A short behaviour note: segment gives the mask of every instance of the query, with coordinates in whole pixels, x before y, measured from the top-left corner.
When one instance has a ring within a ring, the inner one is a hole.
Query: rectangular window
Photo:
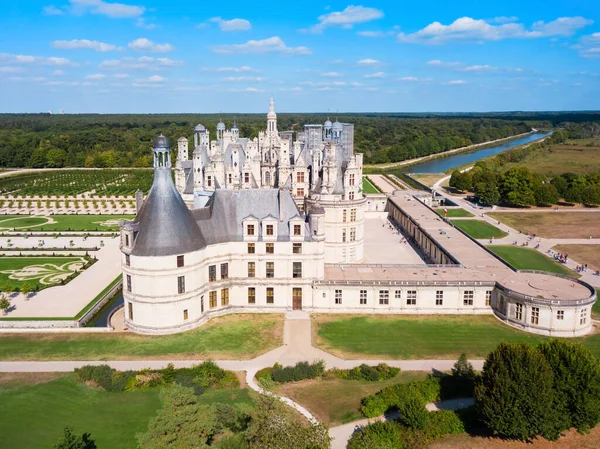
[[[127,287],[127,292],[132,292],[132,282],[131,277],[130,275],[126,275],[126,277],[127,283],[126,281]]]
[[[389,303],[389,291],[387,290],[380,290],[379,293],[379,304],[382,305],[388,305]]]
[[[183,312],[183,318],[184,320],[188,320],[189,316],[188,311],[188,309],[184,309]]]
[[[178,282],[178,293],[180,294],[185,293],[185,276],[180,276],[177,278]]]
[[[228,279],[228,263],[222,263],[220,267],[221,277],[221,279]]]
[[[302,262],[293,262],[293,278],[302,278]]]
[[[366,305],[367,303],[367,290],[360,290],[360,304],[362,305]]]
[[[401,290],[395,290],[395,294],[394,295],[395,299],[396,299],[400,300],[401,298],[401,292],[402,294]]]
[[[255,262],[248,262],[248,278],[254,278],[255,276]]]
[[[210,187],[212,186],[212,178],[211,176],[207,176],[207,186]]]
[[[491,290],[487,290],[485,294],[485,304],[486,306],[490,306],[491,304],[492,291]]]
[[[355,196],[355,192],[354,191],[350,191],[348,196],[349,198],[349,200],[354,200]]]
[[[335,304],[342,304],[342,290],[335,290]]]
[[[352,221],[352,222],[356,221],[356,209],[351,209],[350,217],[350,221]]]
[[[557,320],[564,320],[564,310],[558,310],[557,313]]]
[[[304,188],[297,188],[297,196],[299,196],[303,197],[304,195]]]
[[[248,172],[244,173],[244,181],[245,183],[249,183],[250,181],[250,176]]]
[[[416,305],[417,295],[417,291],[415,290],[408,290],[407,293],[407,305]]]
[[[200,304],[201,306],[201,313],[204,313],[204,296],[201,296]]]
[[[539,308],[535,307],[532,307],[531,312],[531,324],[537,325],[538,323],[539,325]]]
[[[232,182],[232,175],[230,174],[228,174],[228,183],[231,184]]]
[[[293,232],[294,236],[301,236],[301,225],[297,224],[296,223],[293,227]]]
[[[463,296],[463,305],[466,306],[471,306],[473,305],[474,291],[464,291]]]
[[[274,304],[274,288],[272,287],[267,287],[266,292],[266,303],[269,304]]]
[[[129,266],[130,266],[130,255],[126,254],[125,257],[126,265]]]
[[[209,282],[212,282],[216,281],[216,265],[210,265],[209,268]]]
[[[180,255],[178,256],[177,257],[177,268],[184,267],[184,255]]]
[[[249,287],[248,290],[248,304],[255,304],[256,300],[256,291],[254,287]]]
[[[274,254],[274,243],[266,243],[266,253],[269,254]]]
[[[437,291],[436,292],[436,305],[439,306],[443,305],[443,298],[444,292],[439,290]]]
[[[580,325],[586,324],[587,320],[587,309],[582,309],[580,313]]]
[[[247,227],[247,235],[250,236],[254,236],[255,234],[255,228],[254,224],[248,224]]]
[[[293,243],[293,254],[301,254],[302,252],[302,243]]]
[[[355,176],[354,174],[350,174],[349,177],[349,184],[350,186],[354,186],[355,184]]]
[[[518,302],[515,306],[515,319],[520,321],[523,317],[523,305],[519,303]]]
[[[343,229],[342,232],[342,242],[346,242],[346,229]]]
[[[224,306],[229,304],[229,289],[227,288],[225,288],[221,290],[221,305]]]
[[[347,211],[345,208],[343,211],[343,222],[346,222],[347,220]]]
[[[211,309],[217,307],[217,292],[215,291],[210,291],[209,294],[209,306]]]
[[[274,226],[272,224],[268,224],[267,226],[266,224],[266,235],[269,236],[273,236],[274,234]]]
[[[298,172],[297,175],[297,182],[299,183],[303,183],[304,181],[304,172]]]
[[[129,239],[129,235],[127,234],[125,234],[125,246],[129,247],[130,246]]]
[[[130,301],[128,304],[128,317],[131,322],[133,319],[133,305]]]
[[[350,228],[350,241],[353,242],[356,240],[356,228]]]
[[[266,262],[266,278],[274,278],[274,262]]]
[[[253,243],[248,243],[248,247],[247,250],[248,254],[255,254],[255,244]]]

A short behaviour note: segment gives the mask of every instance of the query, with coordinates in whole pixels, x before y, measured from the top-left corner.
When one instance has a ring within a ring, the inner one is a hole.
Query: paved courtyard
[[[380,217],[370,217],[365,218],[364,231],[364,264],[403,264],[408,265],[425,263],[419,254],[391,224],[386,218]]]

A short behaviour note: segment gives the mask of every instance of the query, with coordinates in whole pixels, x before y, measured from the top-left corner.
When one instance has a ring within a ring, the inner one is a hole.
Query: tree
[[[499,203],[501,198],[498,189],[496,182],[481,182],[476,184],[474,190],[475,195],[481,203],[488,205],[495,205]]]
[[[471,378],[472,379],[476,377],[475,371],[471,363],[469,362],[466,354],[462,353],[457,360],[453,366],[451,370],[452,376]]]
[[[64,430],[64,436],[62,440],[54,446],[54,449],[97,449],[97,447],[94,440],[90,438],[92,436],[88,433],[84,433],[80,436],[75,435],[70,428],[66,427]]]
[[[566,179],[562,176],[557,176],[551,180],[551,184],[554,185],[554,186],[561,197],[564,196],[569,184],[568,183]]]
[[[60,168],[65,166],[67,162],[67,153],[63,149],[57,148],[53,148],[48,150],[46,154],[46,158],[47,162],[45,166],[55,168]]]
[[[529,170],[525,167],[514,167],[509,170],[501,177],[501,181],[499,186],[499,190],[502,199],[508,203],[518,206],[524,206],[536,204],[533,189],[535,181]]]
[[[28,282],[24,282],[21,286],[20,288],[20,292],[26,296],[26,299],[28,299],[30,294],[31,293],[35,290],[34,289],[32,285]]]
[[[559,195],[557,190],[555,186],[548,183],[537,185],[537,187],[534,190],[535,200],[538,205],[544,205],[548,206],[556,203],[559,199]]]
[[[556,392],[554,407],[563,420],[562,429],[574,427],[581,432],[586,432],[600,422],[600,362],[588,349],[579,343],[562,340],[552,340],[540,344],[538,348],[552,369],[554,376],[554,384]]]
[[[472,189],[472,179],[471,175],[468,171],[466,172],[462,172],[456,169],[452,174],[449,183],[450,186],[455,188],[461,191],[467,191]]]
[[[488,356],[484,364],[481,381],[475,388],[476,408],[479,419],[491,429],[494,434],[525,440],[541,435],[549,439],[556,439],[560,432],[560,426],[554,406],[555,398],[553,374],[550,366],[542,354],[529,343],[516,343],[502,342]]]
[[[4,293],[3,293],[1,294],[0,295],[0,310],[2,310],[4,315],[6,315],[8,310],[9,309],[11,305],[10,302]]]
[[[583,204],[590,205],[596,205],[600,204],[600,185],[589,185],[589,186],[582,188],[580,192],[580,200]]]

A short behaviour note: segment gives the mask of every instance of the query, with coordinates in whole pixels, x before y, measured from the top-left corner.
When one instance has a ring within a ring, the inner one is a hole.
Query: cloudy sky
[[[237,1],[127,0],[123,3],[101,0],[23,0],[4,5],[0,23],[0,112],[36,112],[40,111],[93,112],[264,112],[272,95],[278,111],[318,112],[337,111],[471,111],[600,109],[600,5],[597,0],[544,0],[485,2],[478,0],[410,2],[401,1],[329,2]]]

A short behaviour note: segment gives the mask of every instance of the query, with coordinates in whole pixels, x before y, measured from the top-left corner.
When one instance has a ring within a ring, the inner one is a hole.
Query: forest
[[[0,114],[0,167],[58,168],[63,167],[149,167],[152,161],[150,149],[153,138],[161,132],[174,143],[180,135],[191,139],[194,126],[198,123],[204,124],[214,137],[217,122],[222,119],[229,128],[235,120],[239,127],[241,136],[253,138],[266,126],[265,114],[120,114],[74,114],[62,115],[40,114]],[[445,151],[455,148],[528,132],[532,127],[548,129],[566,122],[600,121],[600,113],[502,113],[498,114],[340,114],[329,118],[355,124],[355,150],[365,154],[365,163],[378,163],[395,162]],[[322,123],[328,118],[327,114],[306,114],[280,113],[278,117],[278,129],[300,131],[305,123]]]

